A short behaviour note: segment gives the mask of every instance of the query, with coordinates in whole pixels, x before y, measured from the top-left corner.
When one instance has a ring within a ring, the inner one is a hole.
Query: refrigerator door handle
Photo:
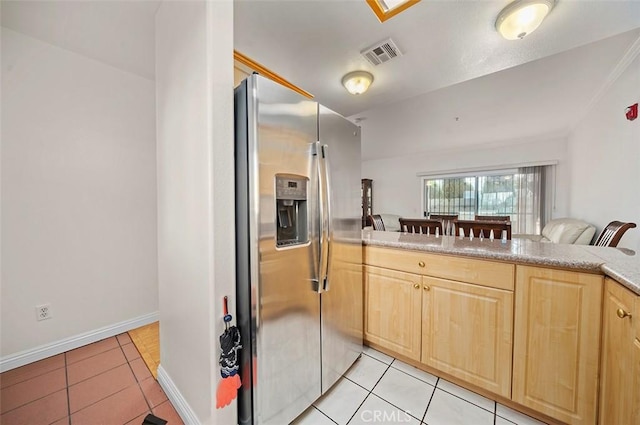
[[[318,181],[318,217],[319,227],[318,250],[318,257],[316,265],[314,284],[314,289],[319,293],[323,292],[325,284],[326,268],[326,264],[328,260],[328,241],[325,235],[327,234],[326,215],[326,180],[324,174],[324,169],[323,149],[319,142],[314,142],[314,156],[316,156],[316,161]]]
[[[328,152],[328,145],[322,145],[322,158],[324,182],[325,194],[325,206],[324,210],[326,215],[326,262],[324,271],[323,288],[324,291],[329,291],[329,281],[330,257],[332,234],[332,221],[331,198],[331,183],[328,164],[329,159]]]

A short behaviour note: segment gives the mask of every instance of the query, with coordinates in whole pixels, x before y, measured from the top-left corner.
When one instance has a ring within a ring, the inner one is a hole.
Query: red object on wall
[[[638,103],[635,104],[630,106],[626,108],[626,118],[630,121],[631,121],[635,120],[638,116]]]

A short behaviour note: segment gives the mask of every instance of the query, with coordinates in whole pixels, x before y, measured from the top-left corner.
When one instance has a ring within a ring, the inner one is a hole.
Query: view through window
[[[476,215],[490,216],[495,215],[510,216],[513,233],[526,234],[539,234],[541,229],[544,199],[544,176],[545,166],[536,166],[483,174],[427,178],[423,178],[425,203],[424,208],[425,216],[436,214],[458,214],[458,218],[462,220],[474,220]]]

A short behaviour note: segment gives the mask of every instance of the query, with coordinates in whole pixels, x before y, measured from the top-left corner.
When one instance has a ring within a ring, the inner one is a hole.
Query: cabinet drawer
[[[417,274],[443,278],[451,280],[471,283],[501,289],[514,290],[514,281],[515,265],[484,260],[479,260],[462,257],[433,254],[422,252],[367,246],[365,250],[364,259],[365,264]]]

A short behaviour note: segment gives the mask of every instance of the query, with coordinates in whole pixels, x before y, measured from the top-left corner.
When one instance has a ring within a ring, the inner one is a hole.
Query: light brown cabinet
[[[415,252],[374,247],[366,247],[365,255],[365,340],[505,397],[509,397],[511,392],[511,372],[513,305],[513,282],[514,266],[508,264]]]
[[[598,275],[519,265],[516,269],[516,287],[514,336],[513,401],[550,416],[568,424],[595,424],[597,417],[599,351],[603,277]]]
[[[428,277],[423,277],[422,320],[422,363],[490,391],[508,398],[511,394],[511,390],[513,303],[513,292],[499,289]]]
[[[635,339],[635,331],[634,326],[637,321],[634,309],[636,295],[624,288],[613,280],[606,278],[603,319],[602,357],[601,362],[600,424],[639,424],[640,417],[632,417],[638,414],[637,397],[640,392],[637,390],[639,382],[640,343]]]
[[[376,267],[365,266],[364,271],[364,336],[366,340],[412,359],[419,361],[421,350],[421,321],[422,293],[421,276],[413,274]]]
[[[365,341],[411,359],[479,388],[512,400],[513,407],[524,406],[565,424],[598,425],[621,424],[640,425],[640,297],[613,280],[596,274],[521,265],[398,249],[367,246],[364,251],[365,274]]]

